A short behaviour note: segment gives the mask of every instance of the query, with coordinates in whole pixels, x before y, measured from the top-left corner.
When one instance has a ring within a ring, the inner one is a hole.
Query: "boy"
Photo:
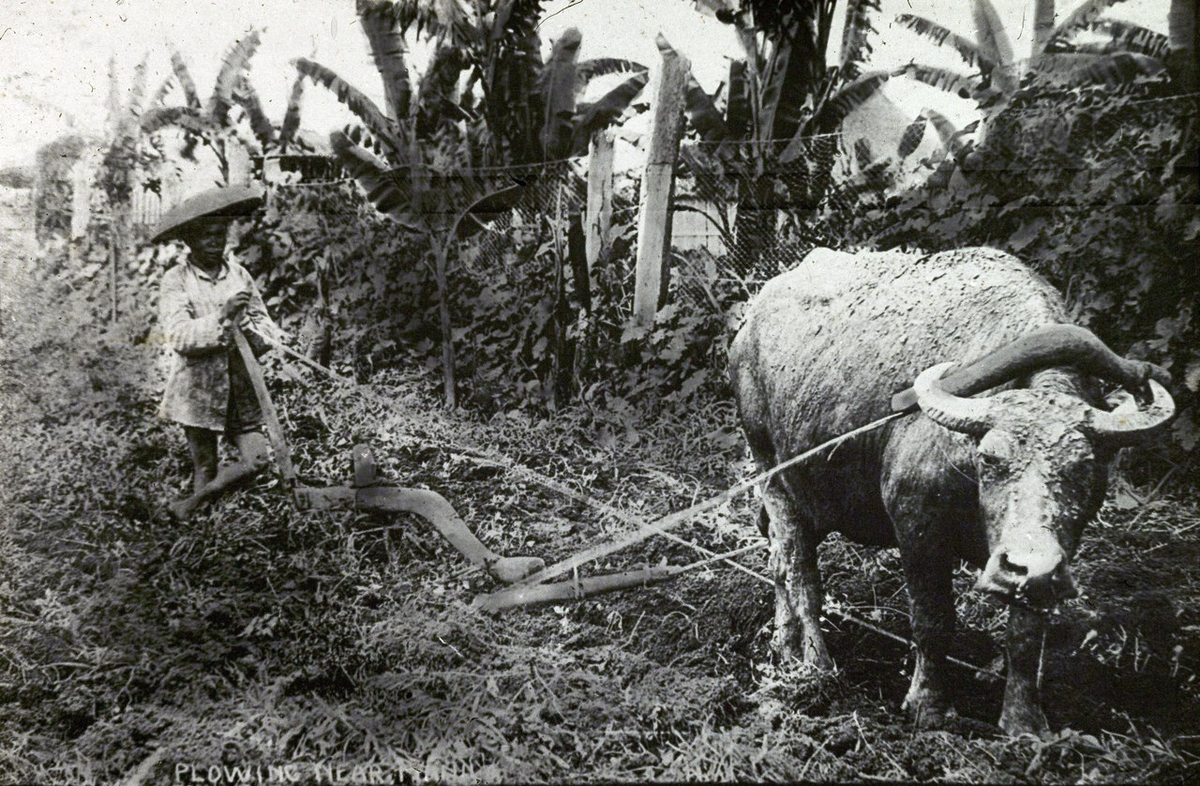
[[[159,416],[183,425],[194,467],[192,495],[168,504],[171,514],[182,520],[233,485],[255,475],[268,465],[268,443],[262,431],[262,415],[244,363],[233,340],[233,331],[250,326],[269,335],[278,334],[250,274],[234,259],[224,254],[229,226],[236,218],[252,212],[263,200],[258,188],[214,188],[189,198],[164,216],[151,239],[153,243],[181,239],[190,249],[187,261],[166,271],[160,287],[159,320],[172,359]],[[217,437],[220,432],[237,446],[238,461],[218,468]],[[256,355],[266,350],[264,343],[248,330],[244,332]]]

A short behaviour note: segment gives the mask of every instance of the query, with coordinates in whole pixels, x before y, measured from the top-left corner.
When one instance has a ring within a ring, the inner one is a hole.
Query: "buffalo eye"
[[[1006,472],[1014,457],[1019,452],[1015,445],[1015,438],[1011,435],[999,430],[992,430],[985,434],[981,439],[977,447],[978,464],[981,472],[987,474],[996,474]]]
[[[979,465],[981,469],[990,473],[997,473],[1002,472],[1008,467],[1008,458],[994,453],[982,451],[978,452],[979,461]]]

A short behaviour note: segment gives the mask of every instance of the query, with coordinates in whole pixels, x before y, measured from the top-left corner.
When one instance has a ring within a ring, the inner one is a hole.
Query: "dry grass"
[[[1174,479],[1148,499],[1166,464],[1120,489],[1081,548],[1077,574],[1088,596],[1065,607],[1049,647],[1046,672],[1051,718],[1064,731],[1048,741],[1006,739],[994,731],[1001,689],[962,672],[955,683],[968,724],[955,732],[915,732],[898,711],[908,667],[903,646],[854,625],[830,623],[830,645],[842,668],[835,679],[771,665],[768,653],[771,593],[746,574],[713,566],[656,588],[493,619],[470,611],[471,598],[495,588],[417,520],[294,512],[268,479],[229,498],[184,528],[157,517],[154,504],[181,489],[187,466],[181,435],[153,421],[154,390],[130,323],[106,334],[43,317],[62,310],[63,291],[33,288],[14,307],[29,331],[4,337],[3,521],[0,530],[0,781],[47,783],[108,782],[139,772],[150,782],[169,779],[179,763],[234,766],[334,763],[387,768],[443,781],[938,780],[982,782],[1169,782],[1194,777],[1200,729],[1195,673],[1200,664],[1196,568],[1200,537],[1195,490]],[[734,482],[746,467],[728,403],[714,402],[680,414],[568,409],[547,420],[440,412],[420,381],[392,375],[376,381],[394,406],[368,402],[330,384],[276,383],[300,471],[311,482],[340,483],[349,478],[349,446],[372,440],[387,476],[445,493],[484,541],[499,551],[560,559],[626,526],[444,445],[443,438],[487,446],[608,503],[650,517],[681,508]],[[902,635],[908,618],[896,556],[833,539],[821,552],[831,602]],[[985,667],[996,659],[1004,611],[964,591],[958,605],[964,630],[955,655]],[[754,542],[753,500],[740,499],[677,533],[715,552]],[[696,559],[688,548],[659,538],[594,566],[597,571]],[[744,563],[763,571],[765,556],[749,555]],[[1121,493],[1142,495],[1133,507]]]

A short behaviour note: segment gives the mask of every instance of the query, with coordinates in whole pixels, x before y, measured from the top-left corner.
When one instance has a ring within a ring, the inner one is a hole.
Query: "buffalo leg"
[[[1048,729],[1048,725],[1040,705],[1038,685],[1038,678],[1046,623],[1042,614],[1015,605],[1010,608],[1006,646],[1007,679],[1000,724],[1004,731],[1014,736],[1025,733],[1043,735]]]
[[[763,506],[769,520],[768,525],[771,548],[770,560],[776,588],[775,650],[784,660],[798,659],[823,671],[833,670],[834,663],[828,652],[820,627],[822,588],[817,562],[817,537],[811,522],[796,513],[794,504],[776,479],[771,479],[764,494]]]
[[[952,559],[946,548],[946,538],[938,536],[931,526],[904,527],[908,531],[899,540],[911,611],[913,637],[915,644],[915,666],[904,706],[918,726],[927,728],[940,726],[954,711],[947,697],[945,682],[948,648],[955,626],[955,614],[952,590]]]

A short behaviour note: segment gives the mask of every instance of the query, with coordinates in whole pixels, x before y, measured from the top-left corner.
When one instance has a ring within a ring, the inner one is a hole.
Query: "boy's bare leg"
[[[194,465],[193,494],[198,493],[216,477],[218,467],[217,432],[195,427],[185,426],[185,432],[187,437],[189,452]]]
[[[173,514],[179,518],[186,519],[201,505],[215,498],[233,485],[258,473],[268,465],[268,443],[265,435],[257,431],[251,431],[237,436],[235,440],[240,460],[220,468],[213,479],[190,497],[173,502],[169,506]]]

